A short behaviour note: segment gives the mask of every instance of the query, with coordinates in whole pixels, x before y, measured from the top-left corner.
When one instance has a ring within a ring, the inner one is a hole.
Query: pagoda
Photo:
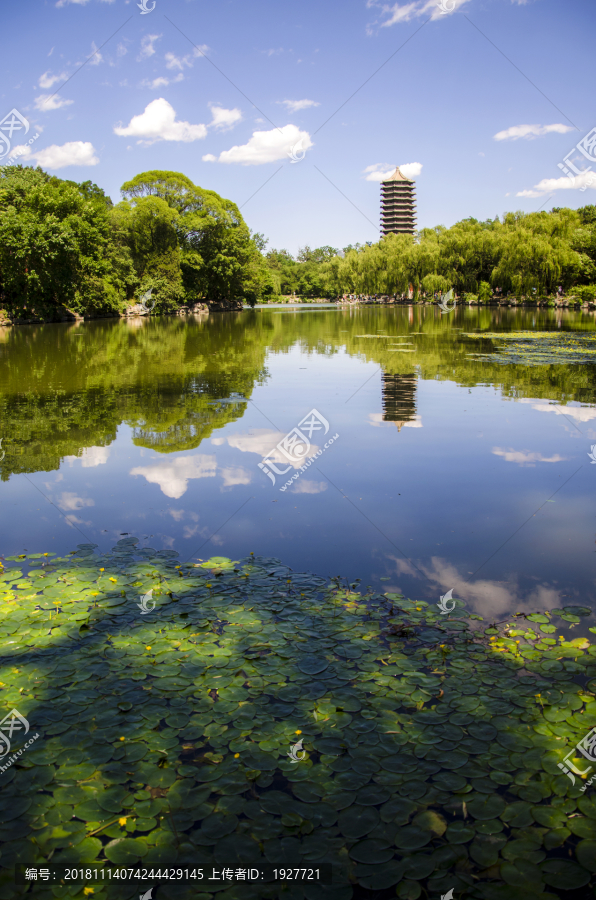
[[[381,229],[383,234],[394,233],[414,233],[416,224],[415,199],[415,191],[414,182],[404,176],[397,166],[394,172],[388,179],[381,182]]]
[[[415,422],[417,418],[416,405],[417,376],[413,374],[396,374],[384,372],[382,376],[382,401],[383,409],[382,420],[388,422],[393,422],[400,432],[403,425],[410,422]]]

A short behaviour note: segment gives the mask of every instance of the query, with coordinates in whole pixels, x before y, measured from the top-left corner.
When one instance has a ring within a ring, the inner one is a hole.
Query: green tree
[[[39,168],[12,166],[3,168],[0,174],[0,299],[3,307],[11,313],[32,313],[48,315],[64,306],[80,313],[117,310],[126,296],[132,274],[126,259],[121,257],[119,266],[112,267],[111,262],[115,249],[109,214],[110,201],[98,187],[89,181],[81,185],[50,176]]]

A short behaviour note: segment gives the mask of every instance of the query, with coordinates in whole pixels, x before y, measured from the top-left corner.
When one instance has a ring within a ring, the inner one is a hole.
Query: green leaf
[[[368,839],[355,843],[350,850],[350,857],[355,861],[372,865],[385,863],[392,859],[393,855],[393,850],[386,841]]]
[[[142,840],[138,838],[117,838],[106,845],[104,850],[106,858],[115,865],[122,866],[134,865],[138,860],[146,855],[149,849],[147,844]]]
[[[417,815],[413,820],[413,824],[418,827],[423,831],[430,831],[439,836],[441,836],[445,833],[447,826],[445,819],[435,811],[431,810],[426,810]]]
[[[589,872],[596,873],[596,841],[592,840],[581,840],[575,848],[576,857],[581,866],[589,871]]]
[[[496,818],[502,815],[506,807],[506,802],[500,795],[489,795],[484,797],[471,800],[467,805],[468,811],[475,819],[483,820]]]
[[[558,808],[547,806],[532,806],[531,811],[534,820],[540,825],[553,829],[564,827],[567,823],[567,816]]]
[[[412,825],[406,827],[398,828],[395,839],[395,844],[399,849],[406,850],[416,850],[426,846],[433,836],[430,831],[419,828],[416,826]]]
[[[589,872],[575,863],[561,859],[552,859],[544,862],[541,867],[542,876],[546,884],[558,889],[569,891],[579,889],[589,883],[590,879]]]
[[[368,834],[379,822],[379,813],[374,807],[354,805],[341,812],[338,818],[338,825],[341,833],[350,840],[355,840]]]

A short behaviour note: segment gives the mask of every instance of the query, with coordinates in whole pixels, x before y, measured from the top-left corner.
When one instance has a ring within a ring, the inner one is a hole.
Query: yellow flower
[[[91,887],[84,887],[83,892],[84,895],[86,896],[92,894],[94,894],[94,889]]]
[[[110,577],[109,580],[110,581],[114,583],[117,583],[117,579],[112,577]]]
[[[207,589],[208,588],[210,588],[213,586],[210,584],[206,584]]]
[[[239,758],[240,754],[239,753],[235,753],[234,756],[234,758]]]
[[[99,571],[101,572],[105,571],[105,568],[100,568]]]
[[[146,650],[150,650],[151,649],[151,645],[147,646],[146,645]]]
[[[121,741],[125,741],[125,738],[126,737],[122,736],[118,739]]]
[[[301,734],[302,732],[301,730],[297,730],[296,729],[295,734]]]
[[[126,825],[127,817],[122,817],[118,819],[118,823],[120,826],[124,826]]]

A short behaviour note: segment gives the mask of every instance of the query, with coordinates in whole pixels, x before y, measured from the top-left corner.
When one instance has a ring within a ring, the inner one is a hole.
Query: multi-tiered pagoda
[[[382,387],[383,421],[395,423],[399,432],[403,425],[417,420],[416,403],[417,375],[413,374],[402,374],[382,373]]]
[[[413,233],[416,227],[415,198],[415,191],[414,182],[403,175],[397,166],[395,172],[387,179],[381,182],[381,229],[383,234],[394,233]]]

